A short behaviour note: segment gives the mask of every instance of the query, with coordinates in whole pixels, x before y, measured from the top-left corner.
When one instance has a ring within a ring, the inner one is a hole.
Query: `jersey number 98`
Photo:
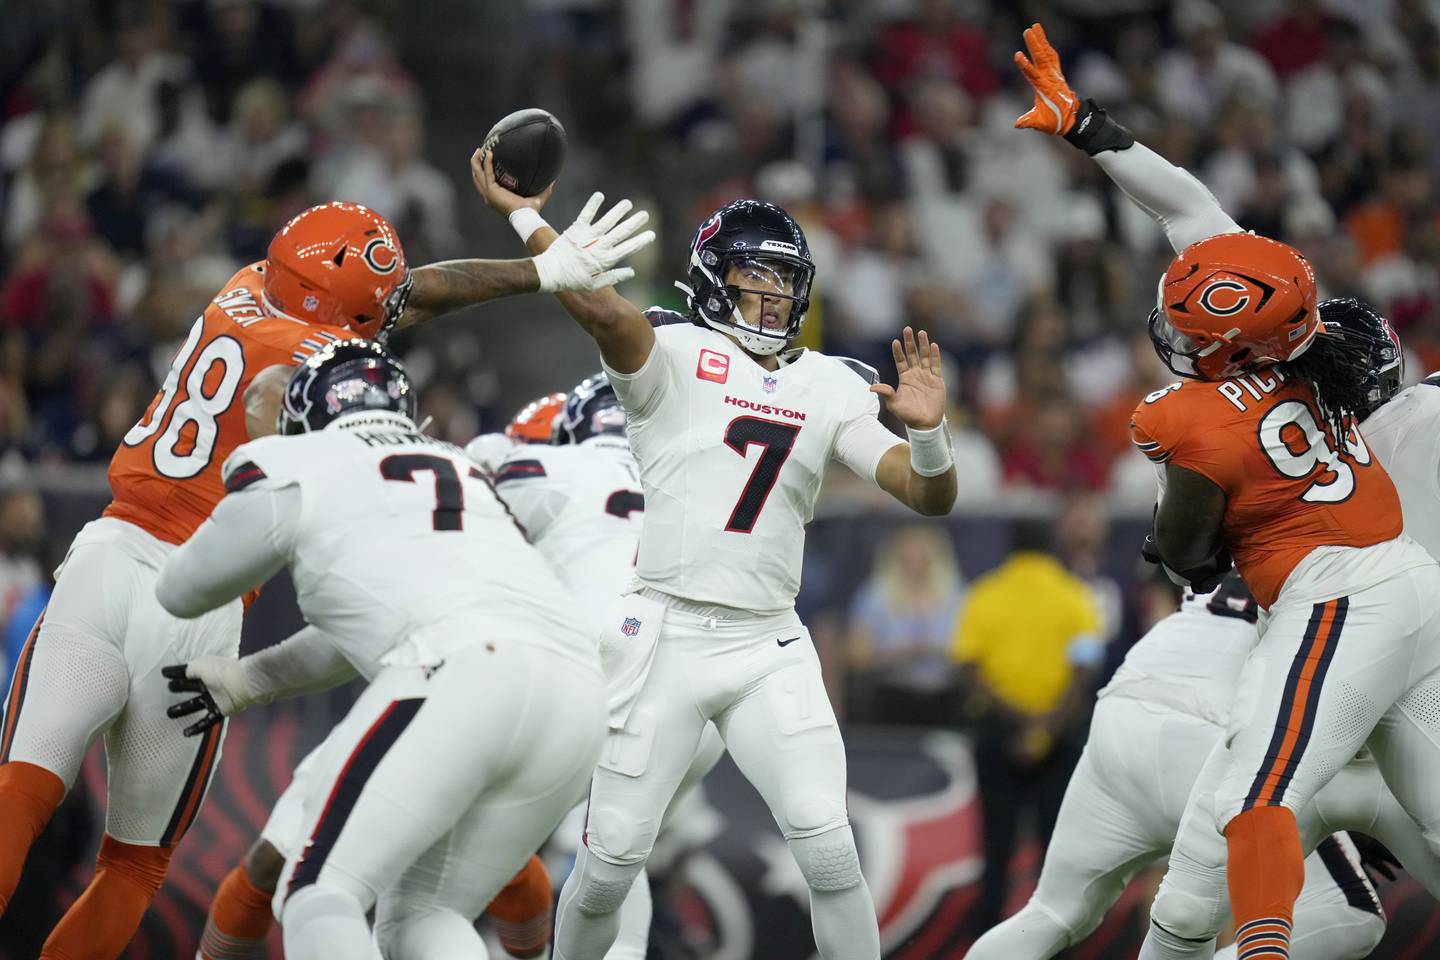
[[[202,337],[204,317],[195,322],[185,343],[175,358],[166,376],[159,401],[147,420],[143,418],[127,432],[123,439],[124,446],[137,446],[165,428],[152,447],[152,459],[157,472],[167,478],[190,479],[201,473],[210,464],[218,432],[218,418],[229,409],[234,400],[245,370],[244,353],[241,344],[230,336],[220,336],[208,342],[190,364]],[[188,363],[191,367],[184,383],[183,399],[171,409],[180,393],[181,376]],[[207,378],[214,386],[208,394],[205,389]],[[218,378],[211,378],[211,372],[218,367]],[[183,442],[186,432],[190,433],[188,445]]]

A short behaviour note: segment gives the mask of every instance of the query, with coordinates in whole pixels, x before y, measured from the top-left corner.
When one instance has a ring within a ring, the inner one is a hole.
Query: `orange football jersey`
[[[243,396],[256,374],[275,364],[296,365],[324,345],[347,334],[344,328],[324,328],[268,313],[261,307],[263,267],[262,262],[247,266],[231,278],[196,321],[169,370],[162,387],[139,422],[125,435],[110,464],[109,478],[113,499],[104,514],[133,523],[163,541],[177,544],[187,540],[224,496],[220,467],[235,448],[249,440]]]
[[[1241,573],[1262,607],[1271,607],[1292,570],[1314,549],[1321,546],[1368,546],[1395,538],[1402,530],[1401,506],[1391,479],[1353,428],[1340,444],[1323,422],[1309,383],[1287,379],[1274,368],[1224,381],[1188,380],[1151,393],[1136,407],[1131,420],[1132,440],[1155,463],[1171,462],[1207,477],[1225,491],[1227,503],[1223,520],[1223,539]]]

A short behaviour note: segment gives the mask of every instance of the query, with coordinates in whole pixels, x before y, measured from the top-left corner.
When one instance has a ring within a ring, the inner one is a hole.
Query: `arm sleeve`
[[[193,618],[218,607],[263,584],[283,566],[292,552],[294,530],[300,514],[300,490],[294,485],[275,488],[255,487],[227,495],[197,532],[168,558],[157,583],[156,592],[160,604],[176,617]]]
[[[325,633],[315,626],[308,625],[282,642],[240,659],[252,690],[256,692],[256,702],[262,703],[326,691],[356,678],[360,674]]]
[[[670,381],[670,366],[671,358],[661,328],[657,330],[650,354],[638,370],[627,374],[616,372],[601,357],[601,365],[618,398],[628,414],[637,415],[649,412],[662,398]]]
[[[873,483],[880,460],[887,451],[905,440],[892,432],[879,421],[879,397],[863,389],[852,395],[851,414],[841,425],[836,436],[832,457],[845,465],[860,477]]]
[[[1200,240],[1220,234],[1241,232],[1241,228],[1223,209],[1208,189],[1188,171],[1172,164],[1142,144],[1136,143],[1127,149],[1106,151],[1095,155],[1095,159],[1104,171],[1131,200],[1161,225],[1173,249],[1177,252]]]

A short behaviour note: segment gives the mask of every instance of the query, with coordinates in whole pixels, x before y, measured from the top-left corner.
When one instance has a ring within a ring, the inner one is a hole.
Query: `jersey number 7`
[[[434,475],[436,506],[432,514],[432,528],[437,531],[459,531],[463,529],[464,492],[461,479],[453,463],[444,457],[426,454],[396,454],[387,457],[379,463],[383,479],[415,483],[415,473],[428,472]],[[485,479],[475,467],[468,469],[468,476],[478,479]]]
[[[759,514],[778,479],[780,470],[790,455],[800,428],[796,425],[747,416],[735,418],[728,426],[724,435],[725,443],[743,458],[751,444],[762,445],[764,449],[740,495],[725,528],[727,532],[752,533]]]

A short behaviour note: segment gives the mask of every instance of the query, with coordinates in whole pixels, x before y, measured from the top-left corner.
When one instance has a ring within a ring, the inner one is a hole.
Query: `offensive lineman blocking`
[[[351,668],[370,683],[319,754],[304,805],[304,843],[290,852],[278,891],[287,955],[299,960],[379,957],[364,914],[392,884],[422,883],[436,892],[428,911],[378,912],[375,937],[388,957],[484,958],[486,950],[470,924],[556,825],[582,787],[603,736],[601,679],[593,648],[578,623],[554,608],[559,582],[461,450],[415,431],[415,398],[403,369],[376,344],[350,339],[321,351],[292,376],[281,413],[286,437],[266,438],[240,447],[224,467],[228,494],[202,528],[167,562],[156,589],[161,603],[176,616],[191,617],[224,603],[289,565],[308,627],[274,649],[266,696],[318,689]],[[199,734],[221,722],[222,713],[204,684],[181,665],[165,672],[201,695],[171,714],[204,709],[205,717],[186,731]],[[456,751],[454,736],[504,730],[503,736],[472,736]]]
[[[106,826],[91,883],[53,930],[41,955],[48,960],[107,960],[120,954],[163,881],[173,850],[197,815],[220,755],[224,726],[213,727],[198,741],[188,741],[161,715],[169,696],[158,665],[238,651],[242,605],[240,598],[191,622],[175,619],[154,602],[155,576],[176,547],[195,531],[224,494],[220,466],[239,444],[272,428],[267,399],[293,366],[351,331],[371,337],[498,297],[532,291],[613,284],[628,274],[615,264],[647,241],[603,236],[585,250],[561,244],[550,257],[511,261],[454,260],[409,270],[395,232],[384,218],[357,204],[330,203],[303,211],[272,239],[265,261],[246,266],[230,280],[196,321],[145,415],[126,435],[109,468],[114,501],[78,534],[57,574],[55,592],[17,661],[0,728],[0,885],[0,913],[4,913],[31,845],[73,782],[90,742],[104,734],[109,775]]]
[[[555,960],[600,960],[617,935],[616,911],[651,850],[663,811],[690,763],[705,724],[713,720],[734,760],[768,804],[809,886],[814,933],[823,960],[877,960],[880,950],[876,916],[846,815],[844,746],[822,683],[817,656],[793,610],[804,534],[828,460],[837,459],[920,513],[940,516],[954,504],[956,478],[943,417],[945,394],[937,347],[907,331],[894,347],[900,386],[879,385],[869,367],[807,351],[784,351],[804,320],[813,268],[800,227],[777,206],[738,200],[705,221],[692,243],[688,293],[692,316],[654,328],[646,315],[619,296],[560,298],[569,312],[596,340],[607,375],[626,410],[647,504],[636,579],[601,640],[601,656],[611,688],[610,735],[592,784],[585,843],[562,893],[556,927]],[[488,157],[477,151],[471,165],[477,188],[535,251],[548,248],[557,238],[528,202],[495,184]],[[601,201],[597,194],[564,239],[583,247],[593,231],[613,229],[622,211],[585,226]],[[909,445],[879,424],[877,393],[908,429]]]

